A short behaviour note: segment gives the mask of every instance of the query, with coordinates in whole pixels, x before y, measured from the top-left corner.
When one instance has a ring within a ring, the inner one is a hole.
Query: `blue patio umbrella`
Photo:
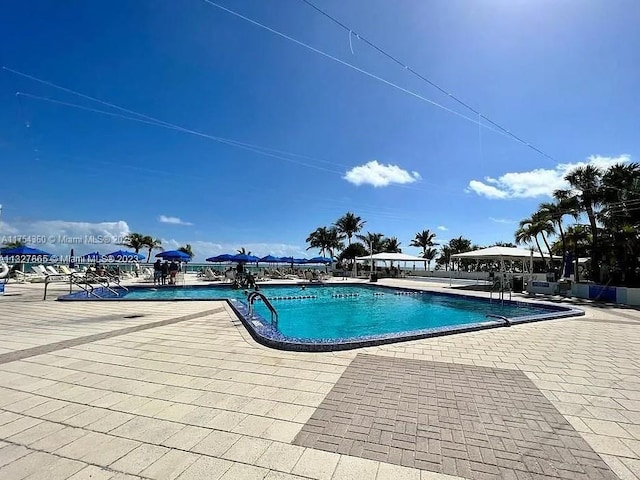
[[[273,255],[268,255],[259,259],[259,262],[266,263],[280,263],[281,261],[282,260],[278,257],[272,256]]]
[[[132,262],[142,260],[145,258],[145,255],[137,253],[131,251],[121,250],[117,250],[119,251],[112,252],[105,255],[102,258],[103,261],[116,262]]]
[[[18,246],[20,247],[4,248],[0,248],[0,255],[8,257],[19,257],[28,256],[45,257],[49,257],[53,255],[42,250],[26,246]]]
[[[243,254],[236,254],[238,255],[233,255],[230,259],[230,261],[235,262],[255,262],[259,261],[259,257],[251,255]]]
[[[180,261],[187,262],[191,261],[191,257],[186,253],[179,250],[169,250],[171,251],[166,251],[158,253],[155,257],[173,261]]]
[[[310,264],[328,264],[332,263],[332,259],[327,257],[318,256],[307,260],[306,261],[305,263]]]
[[[217,262],[227,262],[232,261],[232,257],[234,257],[234,255],[230,254],[221,254],[219,255],[207,258],[206,257],[206,261],[219,263]]]
[[[13,262],[19,264],[37,262],[39,263],[48,261],[53,255],[42,250],[26,246],[21,246],[17,247],[0,249],[0,256],[7,258],[9,262]]]

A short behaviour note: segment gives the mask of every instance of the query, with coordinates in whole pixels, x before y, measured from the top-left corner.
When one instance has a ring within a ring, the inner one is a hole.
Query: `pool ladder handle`
[[[249,304],[249,315],[252,316],[253,312],[254,303],[257,298],[261,299],[270,311],[271,313],[271,322],[277,329],[278,321],[278,314],[274,307],[265,295],[260,292],[253,291],[247,296],[247,300]]]
[[[512,324],[510,320],[507,317],[499,315],[493,314],[487,314],[486,317],[489,318],[493,318],[501,320],[504,322],[504,326],[506,327],[510,327]]]
[[[506,289],[509,294],[509,302],[512,298],[512,290],[511,286],[510,281],[506,279],[500,280],[501,279],[496,279],[490,289],[490,304],[493,300],[493,293],[495,288],[498,287],[499,296],[497,300],[500,300],[503,305],[504,303],[504,294]]]

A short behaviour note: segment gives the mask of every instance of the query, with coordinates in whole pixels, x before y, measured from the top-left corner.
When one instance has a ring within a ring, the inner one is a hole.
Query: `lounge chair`
[[[222,281],[226,279],[226,277],[213,270],[209,267],[206,267],[203,271],[201,277],[202,279],[210,281]]]

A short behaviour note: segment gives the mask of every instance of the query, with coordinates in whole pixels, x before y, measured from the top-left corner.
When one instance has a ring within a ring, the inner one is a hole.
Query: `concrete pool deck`
[[[41,301],[43,285],[9,285],[0,307],[0,478],[21,479],[251,479],[443,479],[640,478],[640,311],[578,302],[586,316],[331,353],[297,353],[272,350],[255,343],[224,301],[84,303]],[[380,284],[416,288],[443,288],[441,283],[383,279]],[[55,285],[60,295],[69,287]]]

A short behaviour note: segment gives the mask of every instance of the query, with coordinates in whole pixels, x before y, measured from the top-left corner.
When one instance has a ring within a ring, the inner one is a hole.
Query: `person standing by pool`
[[[154,274],[153,281],[155,286],[156,285],[160,285],[162,280],[162,261],[159,259],[157,259],[153,266]]]
[[[169,265],[167,260],[166,260],[162,263],[161,268],[161,284],[165,286],[166,282],[169,272]]]
[[[179,270],[179,268],[178,264],[174,261],[173,260],[169,266],[169,271],[170,279],[169,284],[174,285],[176,284],[176,277]]]

